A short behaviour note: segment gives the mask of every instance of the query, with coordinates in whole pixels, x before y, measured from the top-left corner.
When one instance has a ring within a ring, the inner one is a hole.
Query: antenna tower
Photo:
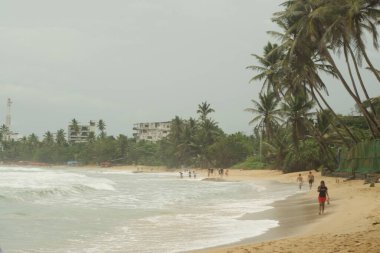
[[[7,103],[7,111],[6,120],[5,124],[8,129],[10,130],[11,126],[11,106],[13,102],[12,102],[10,98],[8,98]]]

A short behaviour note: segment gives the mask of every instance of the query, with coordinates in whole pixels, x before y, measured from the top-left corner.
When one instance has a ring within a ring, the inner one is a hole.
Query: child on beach
[[[318,186],[318,190],[317,190],[319,193],[318,199],[319,205],[319,215],[323,214],[324,213],[324,209],[326,200],[326,198],[329,203],[329,201],[328,188],[326,186],[324,181],[322,180],[320,184],[320,186]]]
[[[301,190],[303,183],[303,178],[300,173],[298,177],[297,176],[297,181],[299,185],[299,189]]]

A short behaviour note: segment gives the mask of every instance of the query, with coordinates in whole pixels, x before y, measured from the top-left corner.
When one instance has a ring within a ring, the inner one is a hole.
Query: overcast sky
[[[261,54],[264,46],[270,38],[265,31],[277,29],[270,19],[282,1],[273,0],[66,0],[2,0],[0,11],[0,123],[5,122],[7,97],[13,99],[12,116],[12,129],[24,135],[35,133],[41,135],[48,130],[55,131],[61,128],[66,130],[68,122],[75,118],[81,123],[101,119],[105,120],[108,134],[125,134],[131,137],[133,122],[168,121],[177,115],[183,118],[196,117],[197,105],[206,100],[216,111],[212,116],[227,133],[239,132],[251,133],[253,128],[247,124],[252,116],[243,110],[251,105],[250,99],[257,99],[260,88],[260,83],[249,84],[249,80],[254,74],[245,67],[255,63],[250,53]],[[340,83],[331,84],[331,94],[336,94],[330,100],[339,113],[349,113],[354,104],[352,100],[337,88]],[[371,95],[379,95],[379,86],[367,76]],[[378,53],[373,52],[371,56],[378,67],[380,61]]]

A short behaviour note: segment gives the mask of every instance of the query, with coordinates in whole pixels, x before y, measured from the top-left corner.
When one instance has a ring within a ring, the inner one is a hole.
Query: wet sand
[[[277,201],[270,205],[274,208],[265,211],[254,213],[248,213],[241,217],[242,220],[263,220],[267,219],[272,220],[276,220],[280,223],[277,227],[270,229],[265,233],[256,237],[248,238],[232,244],[220,245],[216,247],[211,247],[206,249],[190,251],[191,252],[202,252],[211,250],[211,251],[226,247],[227,248],[247,244],[276,240],[299,234],[306,230],[309,225],[317,221],[318,215],[316,211],[318,207],[316,203],[306,198],[304,193],[300,193],[287,198],[284,200]]]
[[[345,181],[341,178],[323,177],[317,172],[313,172],[316,184],[311,191],[291,197],[283,201],[274,202],[275,208],[261,213],[246,214],[243,219],[263,219],[268,218],[278,220],[281,226],[272,229],[260,236],[244,240],[234,244],[226,245],[194,251],[200,253],[306,253],[346,253],[350,252],[367,253],[380,253],[380,183],[375,184],[375,188],[364,184],[362,180]],[[266,180],[272,180],[284,183],[292,183],[297,188],[296,178],[300,172],[285,174],[277,170],[239,170],[229,169],[229,177],[212,176],[210,180],[243,181]],[[317,193],[316,189],[321,179],[325,181],[329,190],[330,204],[326,206],[325,215],[318,215]],[[147,167],[143,170],[149,172],[179,171],[162,168]],[[207,170],[196,170],[199,176],[207,177]],[[305,182],[308,172],[301,172]]]

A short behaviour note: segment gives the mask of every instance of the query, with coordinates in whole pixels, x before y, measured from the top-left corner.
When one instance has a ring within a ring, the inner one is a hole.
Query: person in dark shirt
[[[324,181],[322,180],[320,184],[320,186],[318,186],[318,190],[317,190],[319,193],[318,199],[319,205],[319,215],[323,214],[324,212],[325,203],[326,201],[329,197],[328,192],[328,188],[326,186]]]

